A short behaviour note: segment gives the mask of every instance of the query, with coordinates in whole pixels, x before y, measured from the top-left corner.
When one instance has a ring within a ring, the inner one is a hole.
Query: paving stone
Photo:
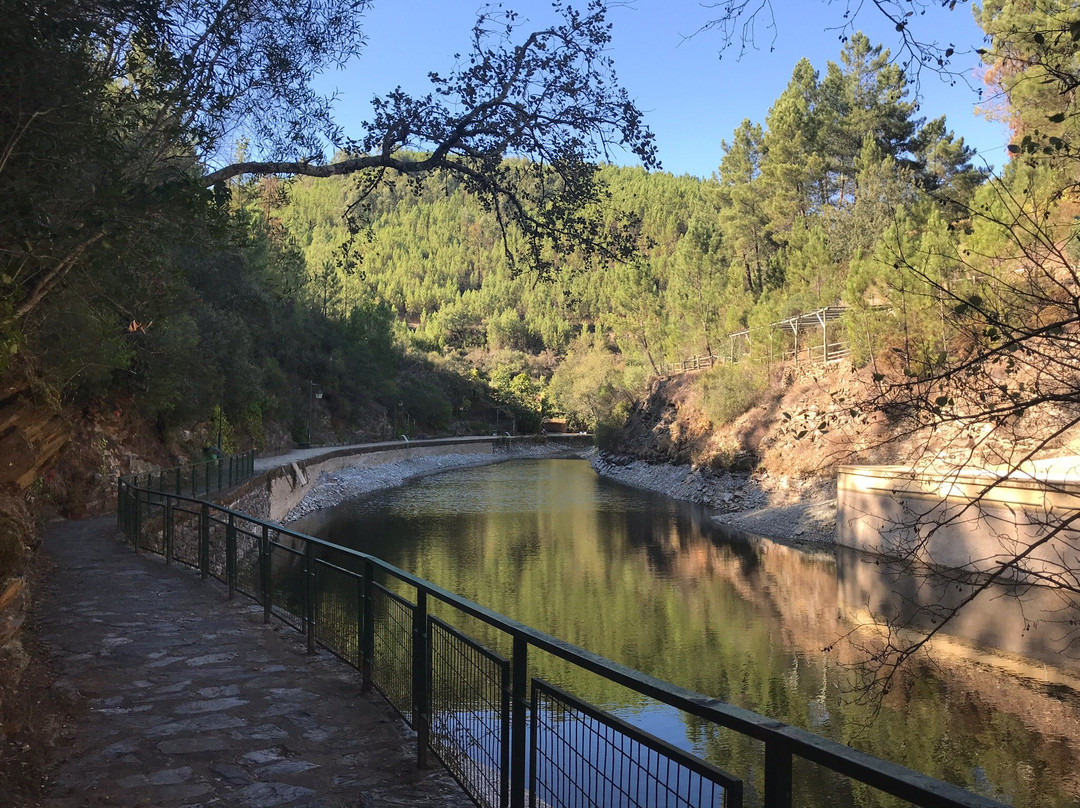
[[[221,712],[235,708],[249,703],[246,699],[234,698],[221,698],[201,701],[187,702],[175,708],[174,712],[178,714],[191,714]]]
[[[163,741],[157,745],[157,749],[165,755],[191,754],[220,751],[230,748],[229,742],[223,737],[209,735]]]
[[[187,659],[185,663],[189,666],[195,667],[223,662],[231,660],[236,655],[233,653],[214,653]]]
[[[246,721],[236,716],[218,715],[209,715],[196,718],[170,722],[154,727],[146,732],[147,738],[154,738],[177,734],[183,732],[206,731],[237,728],[245,725]]]
[[[290,737],[289,733],[283,729],[275,725],[269,724],[264,724],[259,726],[237,731],[232,733],[233,737],[238,739],[261,740],[276,740]]]
[[[243,755],[243,759],[257,765],[264,764],[280,760],[285,756],[279,747],[252,751]]]
[[[151,785],[157,786],[168,785],[175,785],[183,783],[191,777],[192,771],[190,767],[184,767],[178,769],[162,770],[149,774],[137,774],[122,778],[117,783],[120,787],[126,789],[141,788]]]
[[[256,770],[256,775],[260,778],[275,777],[294,774],[316,768],[320,765],[302,760],[283,760],[261,767]]]
[[[217,775],[228,784],[236,786],[243,786],[252,783],[254,778],[243,768],[237,765],[229,763],[216,764],[212,768],[212,772]]]
[[[245,600],[228,601],[223,587],[179,566],[168,567],[147,553],[134,554],[114,536],[114,519],[55,523],[48,528],[43,551],[55,560],[55,570],[45,583],[35,617],[41,639],[57,662],[57,686],[87,708],[72,722],[69,746],[58,750],[42,808],[82,808],[109,805],[164,808],[358,808],[362,806],[462,806],[471,804],[444,771],[420,771],[415,764],[414,737],[375,694],[361,693],[358,674],[328,654],[307,656],[303,635],[285,624],[263,625],[261,608]]]
[[[260,782],[251,784],[238,793],[238,797],[247,805],[259,808],[269,808],[273,806],[296,802],[298,800],[311,798],[316,796],[316,792],[312,789],[301,786],[272,782]]]

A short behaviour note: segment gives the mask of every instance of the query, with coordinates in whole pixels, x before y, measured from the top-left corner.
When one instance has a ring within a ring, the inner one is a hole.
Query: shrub
[[[730,423],[757,404],[768,387],[768,379],[765,370],[759,366],[749,363],[720,365],[700,377],[700,385],[704,412],[716,426]]]

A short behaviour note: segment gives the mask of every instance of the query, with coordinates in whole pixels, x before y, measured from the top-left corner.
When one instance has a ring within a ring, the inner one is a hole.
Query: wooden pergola
[[[800,335],[806,335],[811,329],[820,328],[821,332],[821,347],[822,361],[828,362],[832,358],[836,358],[846,349],[839,343],[830,345],[827,334],[827,324],[839,320],[846,308],[845,306],[828,306],[817,310],[800,314],[775,323],[774,326],[794,334],[794,360],[798,365],[800,349]],[[808,352],[812,358],[812,347],[808,345]],[[830,348],[836,349],[830,352]]]

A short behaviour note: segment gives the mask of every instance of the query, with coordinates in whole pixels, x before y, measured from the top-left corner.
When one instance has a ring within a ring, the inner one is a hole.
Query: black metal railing
[[[134,548],[163,554],[168,563],[180,562],[226,584],[230,599],[240,593],[261,603],[266,622],[275,617],[305,633],[309,652],[324,647],[360,671],[363,688],[379,690],[416,732],[418,765],[427,766],[429,750],[437,756],[477,804],[493,808],[558,805],[740,806],[744,786],[736,777],[530,675],[530,657],[545,654],[714,725],[750,737],[763,745],[763,801],[766,808],[791,808],[794,761],[812,764],[911,803],[926,806],[1001,806],[998,802],[805,731],[651,677],[521,624],[370,555],[333,544],[169,489],[143,486],[144,478],[119,480],[119,524]],[[452,613],[454,620],[483,624],[510,653],[499,655],[441,618]]]
[[[254,476],[255,470],[256,450],[250,450],[244,453],[214,458],[201,462],[174,468],[125,475],[119,479],[137,488],[149,489],[196,497],[203,496],[230,488]]]

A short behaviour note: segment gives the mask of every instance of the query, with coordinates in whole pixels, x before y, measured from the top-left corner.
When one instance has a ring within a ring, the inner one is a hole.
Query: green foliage
[[[606,429],[610,431],[621,425],[637,396],[643,393],[647,374],[641,366],[630,366],[607,346],[602,343],[590,342],[583,338],[575,343],[565,362],[553,374],[549,388],[549,395],[555,408],[598,435]]]
[[[434,379],[413,375],[404,375],[398,380],[397,395],[401,408],[418,423],[427,425],[435,429],[445,429],[448,425],[453,412],[450,400]]]
[[[730,423],[756,405],[769,387],[768,376],[763,368],[753,363],[745,363],[720,365],[699,377],[702,396],[703,409],[714,425],[718,426]]]
[[[218,446],[220,440],[220,449],[226,455],[238,452],[234,434],[233,426],[229,421],[220,405],[214,405],[208,423],[210,434],[215,446]]]

